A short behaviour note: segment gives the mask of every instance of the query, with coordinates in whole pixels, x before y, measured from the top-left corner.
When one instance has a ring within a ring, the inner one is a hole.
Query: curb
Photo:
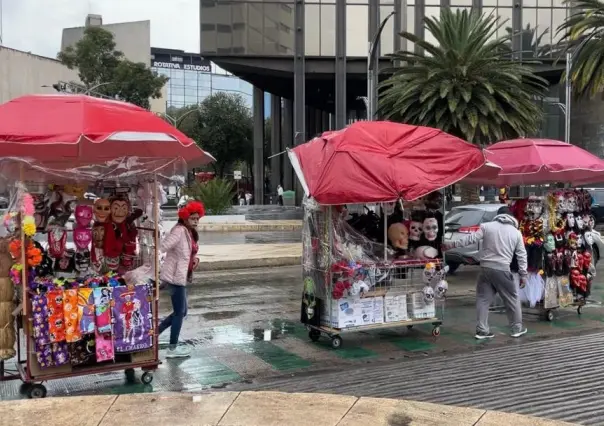
[[[200,261],[197,271],[208,271],[231,270],[268,267],[275,267],[301,265],[302,260],[301,256],[282,256],[278,257],[251,259],[229,260],[225,261],[210,261],[208,262]]]
[[[198,231],[205,232],[242,232],[240,231],[259,232],[284,231],[297,231],[302,229],[302,223],[298,224],[198,224]]]

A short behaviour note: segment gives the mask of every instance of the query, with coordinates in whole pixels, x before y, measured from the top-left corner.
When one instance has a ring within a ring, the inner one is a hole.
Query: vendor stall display
[[[11,315],[16,314],[16,338],[17,367],[30,397],[44,397],[47,391],[41,382],[54,379],[119,370],[124,370],[128,379],[133,381],[136,368],[143,368],[142,383],[149,384],[153,379],[152,372],[159,364],[157,343],[160,257],[158,252],[161,216],[159,206],[167,199],[162,185],[183,183],[186,172],[185,158],[194,165],[207,163],[213,159],[191,140],[160,118],[141,108],[125,103],[82,96],[58,95],[44,97],[28,96],[0,105],[0,146],[11,156],[0,159],[0,178],[12,188],[10,205],[2,224],[9,236],[6,243],[8,256],[0,256],[0,266],[10,258],[8,271],[16,303],[11,303]],[[98,196],[94,202],[85,197],[86,192]],[[28,109],[29,119],[18,116]]]
[[[427,323],[434,326],[432,334],[438,337],[443,318],[445,297],[448,288],[440,244],[443,233],[443,198],[441,189],[469,176],[495,176],[499,169],[487,163],[480,149],[439,130],[387,122],[358,122],[340,131],[327,133],[288,152],[290,160],[305,191],[303,241],[303,284],[301,310],[301,321],[308,327],[310,340],[317,341],[323,333],[330,337],[333,348],[339,348],[342,343],[341,333],[345,331],[404,326]],[[364,210],[352,209],[353,205],[365,205]],[[378,203],[377,207],[368,207],[369,203]]]

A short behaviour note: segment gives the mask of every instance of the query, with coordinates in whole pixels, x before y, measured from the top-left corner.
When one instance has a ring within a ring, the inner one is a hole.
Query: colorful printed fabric
[[[64,317],[65,325],[66,341],[69,343],[78,342],[81,338],[80,323],[78,303],[78,289],[69,289],[64,291]]]
[[[109,361],[114,359],[114,352],[113,339],[111,333],[99,333],[97,329],[95,332],[95,347],[96,361],[98,362]]]
[[[38,362],[41,368],[46,368],[54,366],[54,363],[52,353],[51,344],[39,345],[36,341],[35,345],[35,350]]]
[[[65,332],[64,315],[63,292],[62,290],[51,290],[47,292],[47,298],[49,317],[49,326],[50,342],[54,343],[64,341],[66,336]]]
[[[96,361],[95,342],[95,338],[94,334],[85,334],[80,341],[73,343],[69,344],[69,349],[71,361],[71,364],[75,366],[80,365],[92,364]]]
[[[115,321],[114,328],[115,350],[119,353],[139,351],[152,347],[152,323],[151,308],[149,294],[149,289],[147,285],[141,285],[129,288],[125,286],[119,287],[115,287],[113,291],[113,316]]]
[[[83,334],[94,334],[95,328],[95,311],[93,294],[93,290],[89,288],[83,288],[78,290],[78,315],[80,319],[80,332]]]
[[[32,296],[32,310],[33,330],[33,334],[37,349],[50,343],[48,313],[48,307],[46,295],[41,295],[37,294],[37,295]]]
[[[52,354],[53,361],[55,366],[59,366],[64,365],[69,363],[70,361],[68,346],[66,342],[60,342],[51,344]]]
[[[111,295],[111,288],[95,288],[93,292],[95,308],[95,319],[96,331],[101,334],[111,332],[111,313],[110,309]]]

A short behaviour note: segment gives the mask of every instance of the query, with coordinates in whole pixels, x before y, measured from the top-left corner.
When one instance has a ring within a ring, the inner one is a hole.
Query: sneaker
[[[475,336],[475,338],[479,340],[483,340],[487,339],[494,338],[494,334],[490,332],[477,332]]]
[[[527,333],[527,328],[525,328],[520,331],[512,333],[510,336],[514,338],[518,338]]]
[[[190,350],[185,347],[181,346],[179,346],[174,349],[168,349],[168,350],[166,354],[166,358],[170,359],[175,358],[185,358],[190,356],[191,352]]]

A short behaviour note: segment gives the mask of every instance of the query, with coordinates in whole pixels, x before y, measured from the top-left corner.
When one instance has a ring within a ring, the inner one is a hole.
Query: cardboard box
[[[327,300],[324,305],[323,311],[321,317],[321,324],[336,328],[342,328],[353,327],[361,325],[360,305],[356,302],[359,300],[351,297],[346,297],[338,300]]]
[[[435,317],[435,304],[433,300],[430,304],[426,304],[423,292],[417,292],[410,295],[408,302],[408,314],[411,319],[420,319],[431,318]]]
[[[359,316],[359,325],[370,325],[374,323],[374,310],[375,298],[362,298],[357,300],[355,304],[357,312]]]
[[[381,297],[375,297],[373,298],[374,302],[373,309],[373,318],[374,324],[380,324],[384,323],[384,297],[380,296]],[[405,309],[406,311],[406,306]]]
[[[407,294],[387,293],[384,299],[384,315],[386,323],[408,320],[407,305]]]

